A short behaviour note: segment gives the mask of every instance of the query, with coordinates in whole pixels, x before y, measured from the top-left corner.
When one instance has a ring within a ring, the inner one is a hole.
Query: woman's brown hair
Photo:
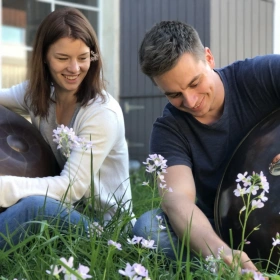
[[[105,87],[104,83],[101,57],[96,34],[93,28],[85,16],[78,10],[74,8],[64,8],[53,11],[42,21],[36,33],[32,55],[29,68],[29,85],[26,92],[25,101],[29,103],[35,116],[47,117],[50,102],[52,102],[50,92],[52,84],[51,74],[45,61],[49,47],[58,40],[62,38],[68,37],[82,40],[94,53],[98,55],[98,60],[92,61],[88,72],[75,95],[79,103],[84,107],[91,99],[95,99],[99,95],[104,99],[102,91]]]

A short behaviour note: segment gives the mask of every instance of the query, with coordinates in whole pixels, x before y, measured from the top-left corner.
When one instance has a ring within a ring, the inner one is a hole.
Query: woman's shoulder
[[[105,91],[102,91],[102,94],[98,95],[97,98],[93,99],[88,102],[87,106],[85,106],[85,110],[92,110],[93,108],[96,110],[109,110],[119,113],[122,111],[119,103],[111,94]]]

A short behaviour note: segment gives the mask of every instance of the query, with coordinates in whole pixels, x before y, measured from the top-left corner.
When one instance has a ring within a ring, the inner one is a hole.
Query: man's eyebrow
[[[164,92],[164,95],[167,96],[179,93],[177,92]]]
[[[194,76],[192,80],[191,80],[187,86],[187,87],[191,86],[193,82],[195,82],[200,76],[200,74],[199,74],[195,76]],[[173,94],[177,94],[179,92],[164,92],[165,95],[168,96]]]
[[[192,80],[189,82],[188,86],[189,86],[200,77],[201,74],[197,74],[199,75],[194,76]]]

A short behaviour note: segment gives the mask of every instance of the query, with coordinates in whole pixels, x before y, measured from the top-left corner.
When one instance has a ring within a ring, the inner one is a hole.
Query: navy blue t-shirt
[[[214,206],[217,189],[220,183],[227,164],[238,145],[251,129],[269,114],[280,107],[280,55],[268,55],[266,56],[260,56],[242,61],[238,61],[226,67],[215,70],[219,75],[223,83],[225,92],[225,98],[223,114],[218,121],[210,125],[206,125],[201,123],[190,114],[179,110],[169,103],[164,108],[163,115],[156,120],[153,126],[150,143],[150,154],[158,153],[165,157],[168,166],[181,165],[188,165],[192,170],[195,182],[197,194],[197,204],[210,220],[214,218]],[[240,170],[241,174],[247,170]]]

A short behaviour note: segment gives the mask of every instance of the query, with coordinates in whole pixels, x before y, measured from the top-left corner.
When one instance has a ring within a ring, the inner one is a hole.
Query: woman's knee
[[[39,215],[43,215],[43,217],[46,213],[48,215],[52,215],[56,213],[58,208],[61,203],[58,201],[48,197],[44,196],[31,196],[23,198],[17,202],[14,206],[19,212],[24,213],[31,219],[36,217]]]

